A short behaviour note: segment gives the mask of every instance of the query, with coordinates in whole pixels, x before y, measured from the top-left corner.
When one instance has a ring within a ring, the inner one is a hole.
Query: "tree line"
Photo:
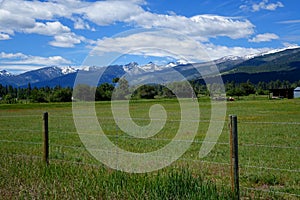
[[[57,86],[53,88],[47,86],[45,87],[39,87],[41,88],[34,87],[32,88],[30,82],[26,88],[16,87],[14,87],[10,85],[8,86],[4,86],[0,83],[0,102],[4,103],[8,103],[29,102],[36,102],[40,103],[53,102],[70,102],[72,97],[72,88],[68,87],[67,88],[63,88],[59,86]]]
[[[53,88],[49,87],[31,87],[30,82],[26,88],[14,87],[10,85],[6,86],[0,84],[0,103],[9,103],[9,104],[21,102],[37,102],[41,103],[52,102],[71,102],[72,100],[87,101],[108,101],[112,99],[120,100],[123,99],[143,99],[166,98],[175,98],[176,96],[184,98],[194,98],[202,96],[209,96],[211,90],[215,91],[222,87],[217,84],[209,84],[207,85],[198,81],[182,82],[176,82],[163,85],[151,84],[153,85],[129,86],[127,79],[114,78],[112,83],[103,83],[96,87],[92,87],[88,85],[80,84],[73,88],[68,87],[64,88],[57,86]],[[288,81],[275,80],[267,83],[262,81],[255,84],[248,81],[244,83],[237,83],[233,81],[227,82],[224,84],[227,97],[228,96],[246,96],[252,94],[262,95],[269,94],[269,89],[278,89],[295,88],[300,85],[300,80],[296,82],[292,83]]]

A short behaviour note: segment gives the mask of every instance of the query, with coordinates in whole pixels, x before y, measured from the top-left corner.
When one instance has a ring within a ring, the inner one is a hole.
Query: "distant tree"
[[[155,86],[149,85],[143,85],[139,87],[138,87],[133,94],[134,97],[145,99],[154,99],[154,97],[158,94],[158,90]]]
[[[55,89],[50,97],[50,101],[53,102],[70,102],[72,99],[72,92],[71,88],[62,88],[58,89],[59,88]]]
[[[32,84],[28,83],[27,90],[27,96],[28,98],[31,94],[31,89],[32,91],[31,85]]]
[[[113,78],[112,81],[114,83],[118,83],[120,79],[119,77],[115,77],[117,78]]]
[[[235,89],[236,85],[234,81],[230,81],[232,82],[227,82],[225,83],[225,87],[226,91],[233,91]]]
[[[162,89],[162,96],[166,98],[174,98],[175,96],[175,95],[169,88],[164,86]]]
[[[6,96],[6,89],[1,83],[0,86],[0,97],[4,97],[5,94]]]
[[[241,90],[245,91],[244,92],[244,96],[245,95],[255,94],[255,88],[253,84],[248,80],[246,83],[241,83],[240,86]]]
[[[126,97],[129,93],[129,86],[128,82],[125,78],[122,78],[118,79],[117,85],[115,89],[113,94],[113,98],[118,100],[122,100],[126,99]]]
[[[25,88],[18,88],[17,91],[18,95],[18,99],[25,99],[29,99],[29,97],[27,98],[27,89]]]
[[[114,90],[114,86],[112,84],[106,83],[105,83],[101,84],[101,85],[97,87],[95,97],[96,101],[106,101],[111,100],[113,91]]]
[[[225,91],[223,90],[225,90],[224,85],[217,83],[213,83],[209,85],[209,91],[211,96],[214,95],[214,96],[218,96],[223,95]]]
[[[241,87],[237,87],[236,89],[235,87],[234,93],[235,94],[231,96],[238,96],[238,98],[241,96],[246,96],[246,94],[245,89],[244,91]]]
[[[285,80],[283,81],[282,82],[282,88],[285,89],[291,88],[291,83],[289,81]]]
[[[278,89],[282,88],[282,84],[280,80],[275,80],[277,81],[270,81],[268,84],[268,88],[271,89]]]
[[[45,103],[43,102],[48,102],[46,93],[43,91],[35,87],[32,91],[31,89],[30,101],[34,102]]]
[[[7,104],[12,104],[17,103],[16,98],[15,98],[10,94],[6,94],[3,99],[3,102]]]
[[[191,98],[193,96],[193,92],[194,92],[192,88],[188,82],[174,82],[167,85],[167,86],[172,92],[173,93],[179,98]]]
[[[16,98],[17,94],[16,96],[16,91],[12,85],[10,85],[9,84],[7,93],[11,95],[12,97]]]
[[[256,94],[261,95],[265,95],[269,93],[268,88],[266,83],[262,81],[261,81],[257,83],[256,86]]]
[[[95,97],[93,91],[95,90],[88,85],[83,84],[79,84],[74,88],[73,93],[73,98],[78,100],[85,101],[90,101],[95,100]]]

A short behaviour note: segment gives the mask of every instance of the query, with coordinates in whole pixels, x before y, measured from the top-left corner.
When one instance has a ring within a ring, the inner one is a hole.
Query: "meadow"
[[[211,103],[207,97],[199,98],[200,113],[199,128],[193,143],[185,154],[179,159],[166,168],[154,172],[139,174],[132,174],[113,170],[102,164],[88,153],[80,139],[75,128],[72,111],[72,103],[18,104],[11,105],[5,104],[0,105],[0,195],[2,199],[50,198],[65,199],[208,199],[232,199],[230,176],[230,155],[228,117],[227,117],[222,133],[217,143],[207,157],[200,159],[198,155],[204,138],[209,126]],[[227,103],[227,115],[235,113],[238,117],[238,128],[241,196],[245,199],[300,199],[300,99],[269,100],[266,96],[258,97],[252,96]],[[130,115],[138,125],[147,125],[150,121],[148,112],[151,105],[160,104],[166,109],[168,116],[165,126],[157,135],[147,139],[135,138],[123,132],[116,124],[113,118],[109,102],[96,102],[97,117],[104,132],[110,140],[121,148],[131,152],[144,153],[154,151],[161,148],[170,142],[175,135],[180,123],[180,108],[176,99],[163,99],[159,100],[134,100],[130,102]],[[49,114],[50,165],[46,166],[42,160],[42,127],[43,123],[42,116],[46,110]]]

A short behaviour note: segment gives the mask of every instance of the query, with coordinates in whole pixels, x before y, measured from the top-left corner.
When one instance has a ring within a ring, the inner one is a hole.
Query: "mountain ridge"
[[[113,78],[120,77],[125,74],[129,74],[148,81],[154,80],[165,79],[169,80],[180,81],[175,74],[179,71],[187,80],[195,80],[214,74],[210,74],[212,65],[217,66],[225,82],[226,81],[234,80],[239,82],[246,77],[255,82],[259,79],[264,82],[264,76],[268,77],[267,80],[274,78],[280,78],[280,73],[282,78],[291,80],[300,79],[300,75],[298,72],[300,69],[300,48],[291,47],[292,48],[279,49],[259,54],[253,57],[249,56],[250,57],[227,56],[210,62],[196,63],[177,62],[169,63],[166,65],[157,65],[151,62],[145,65],[140,66],[137,62],[132,62],[125,65],[113,65],[106,67],[100,67],[92,66],[86,67],[80,70],[73,68],[70,66],[61,68],[56,66],[52,66],[26,72],[18,75],[14,75],[4,70],[0,71],[0,84],[5,85],[11,85],[17,87],[26,87],[29,82],[32,86],[41,87],[45,86],[54,87],[58,85],[65,87],[73,87],[76,76],[78,72],[83,73],[86,79],[94,72],[98,72],[102,70],[103,76],[99,82],[99,84],[105,82],[111,83]]]

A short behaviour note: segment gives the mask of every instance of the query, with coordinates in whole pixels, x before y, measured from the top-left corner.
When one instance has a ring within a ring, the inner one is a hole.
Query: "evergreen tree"
[[[113,91],[114,90],[114,86],[108,83],[105,83],[101,84],[101,85],[97,87],[95,97],[96,101],[103,101],[101,100],[106,101],[111,100]]]
[[[113,94],[113,99],[119,100],[123,100],[127,98],[126,97],[129,93],[129,86],[128,81],[124,78],[119,78],[121,79],[116,79],[118,80],[117,85]]]
[[[83,84],[79,84],[74,88],[73,95],[74,99],[80,100],[83,101],[90,101],[95,100],[94,93],[93,94],[94,89],[87,85]]]

